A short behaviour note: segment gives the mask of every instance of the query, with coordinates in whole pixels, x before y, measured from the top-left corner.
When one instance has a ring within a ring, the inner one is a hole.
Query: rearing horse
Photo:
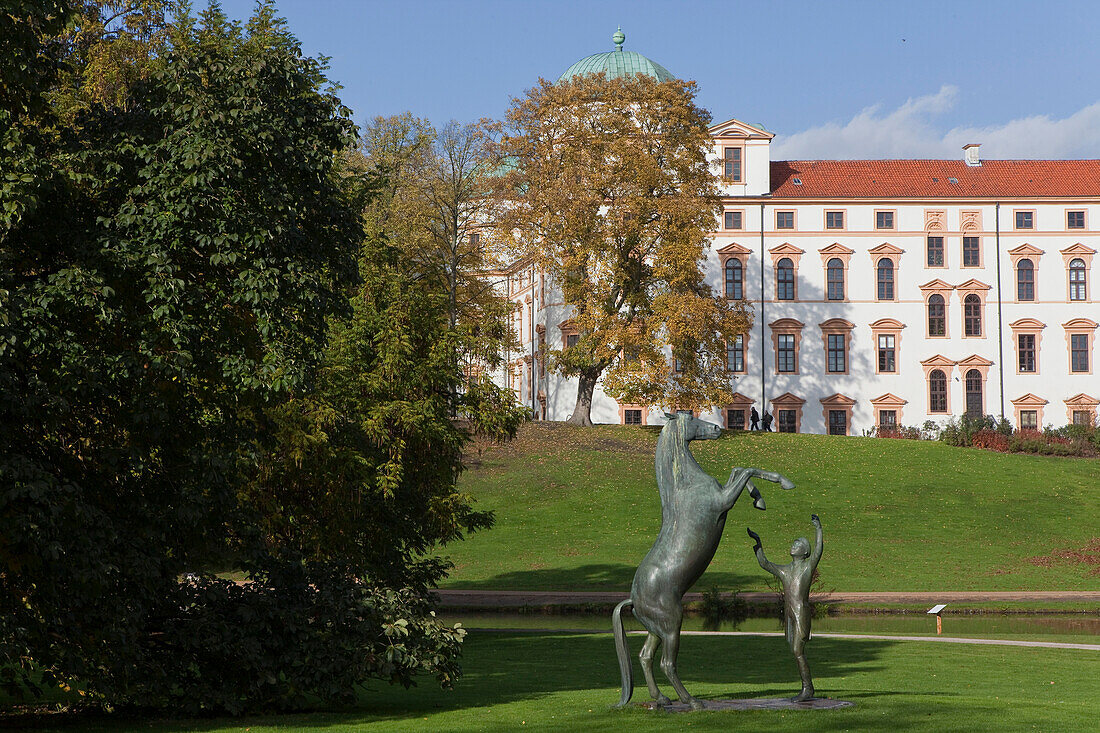
[[[652,662],[657,646],[662,645],[661,668],[681,700],[696,710],[704,706],[686,691],[677,674],[676,665],[683,615],[682,596],[700,577],[714,556],[723,532],[727,514],[748,485],[756,509],[765,509],[763,498],[750,480],[753,476],[779,483],[783,489],[791,489],[795,484],[782,475],[753,468],[733,468],[726,484],[722,486],[701,468],[687,448],[691,440],[718,438],[721,433],[720,426],[697,419],[689,413],[666,415],[668,421],[660,433],[655,457],[657,481],[662,507],[662,525],[656,541],[638,568],[633,580],[630,598],[618,604],[613,611],[612,620],[623,685],[619,707],[626,705],[633,694],[633,673],[621,617],[623,607],[632,605],[634,614],[647,630],[648,635],[639,656],[650,694],[659,704],[668,704],[670,700],[659,691],[653,677]]]

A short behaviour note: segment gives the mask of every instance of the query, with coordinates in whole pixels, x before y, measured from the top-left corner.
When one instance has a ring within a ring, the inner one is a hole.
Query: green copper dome
[[[661,81],[673,80],[675,77],[661,65],[642,55],[631,51],[623,51],[621,47],[626,37],[619,28],[612,38],[617,48],[613,51],[590,55],[574,63],[559,77],[558,81],[568,80],[573,77],[604,72],[609,79],[637,74],[643,74]]]

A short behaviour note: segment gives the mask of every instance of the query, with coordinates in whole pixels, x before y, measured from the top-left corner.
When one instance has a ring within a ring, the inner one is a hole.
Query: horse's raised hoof
[[[756,509],[761,510],[765,510],[766,508],[765,502],[762,496],[755,498],[753,505]]]

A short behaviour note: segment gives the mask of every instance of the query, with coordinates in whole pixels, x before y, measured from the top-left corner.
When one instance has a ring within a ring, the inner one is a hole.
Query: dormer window
[[[723,151],[723,177],[726,181],[733,182],[742,182],[742,148],[738,147],[725,147]]]

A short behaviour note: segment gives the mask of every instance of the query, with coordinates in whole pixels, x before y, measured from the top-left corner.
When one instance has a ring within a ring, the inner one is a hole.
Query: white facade
[[[913,427],[970,411],[1004,417],[1017,426],[1062,425],[1075,420],[1095,422],[1100,386],[1096,373],[1096,333],[1100,304],[1095,297],[1093,261],[1100,241],[1100,161],[981,161],[974,147],[957,161],[770,161],[770,132],[733,120],[713,127],[715,168],[722,181],[724,212],[713,235],[706,276],[717,294],[726,294],[726,266],[732,259],[741,270],[740,295],[753,307],[754,323],[744,342],[744,369],[731,374],[739,401],[703,416],[730,428],[734,410],[765,409],[799,432],[830,433],[858,434],[891,420]],[[564,420],[573,412],[577,381],[544,371],[542,352],[565,343],[568,314],[543,275],[528,267],[516,267],[508,278],[510,295],[520,306],[514,320],[523,348],[509,357],[508,383],[539,419]],[[593,422],[623,423],[626,409],[640,409],[643,423],[660,423],[663,406],[621,406],[597,387],[592,412]],[[793,275],[793,288],[776,280],[781,269]],[[834,269],[833,289],[828,288],[830,261]],[[885,285],[885,271],[892,270],[892,288]]]

